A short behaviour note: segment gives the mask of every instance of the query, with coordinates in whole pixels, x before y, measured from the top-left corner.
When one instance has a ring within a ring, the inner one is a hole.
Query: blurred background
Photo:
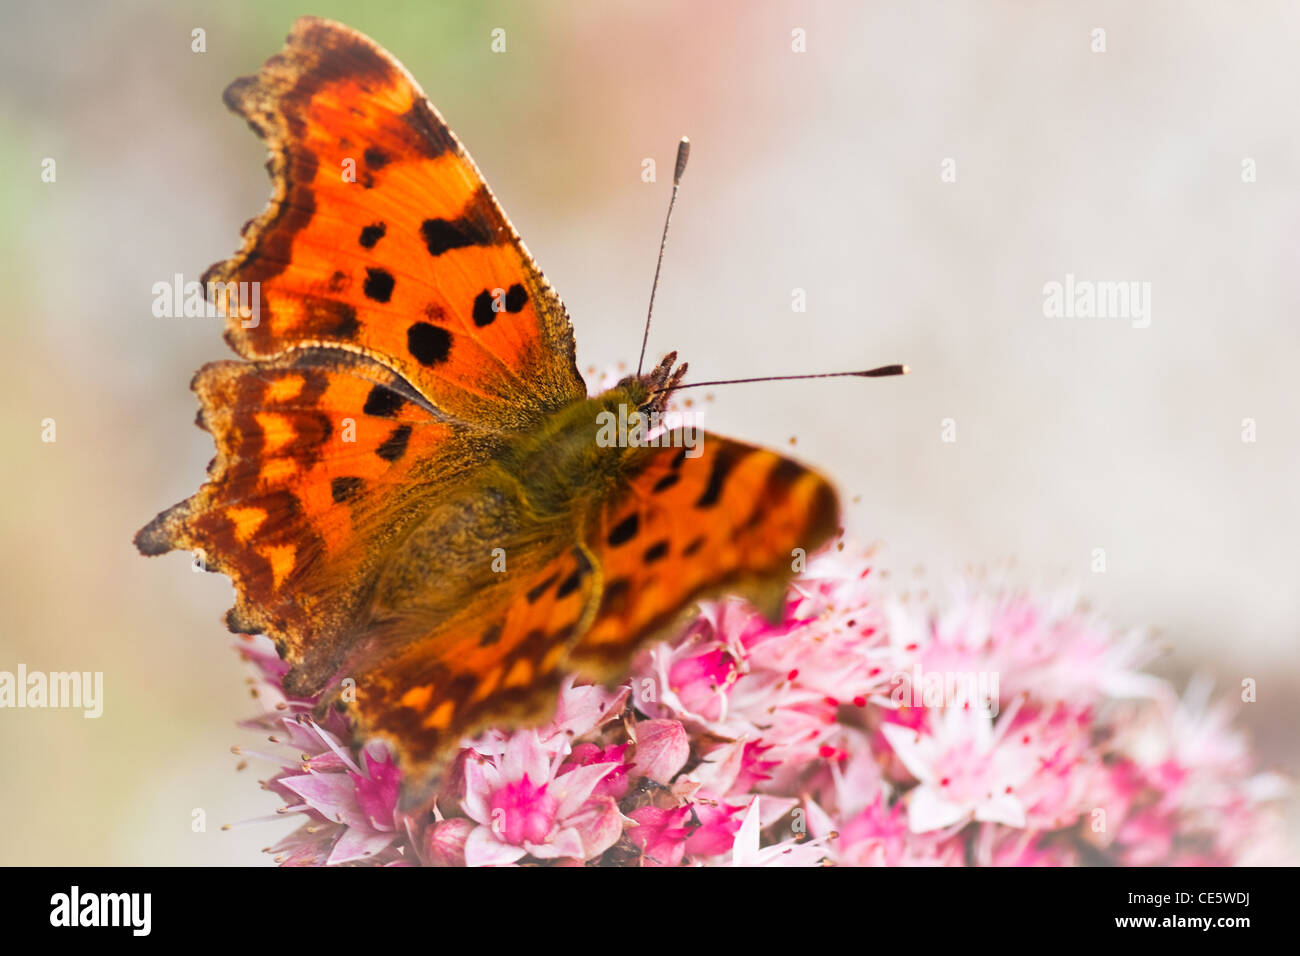
[[[154,319],[151,286],[225,258],[269,195],[262,144],[221,103],[222,88],[278,51],[293,18],[306,12],[339,19],[372,36],[404,62],[467,146],[574,317],[581,368],[635,361],[678,137],[694,143],[656,303],[651,355],[678,348],[698,380],[910,363],[908,379],[820,381],[720,388],[706,407],[711,428],[792,451],[832,476],[844,493],[850,537],[875,543],[895,582],[923,569],[932,584],[983,566],[1028,586],[1072,584],[1117,625],[1150,627],[1170,649],[1159,669],[1180,684],[1196,670],[1212,674],[1271,766],[1300,772],[1300,577],[1298,301],[1300,6],[1265,2],[937,3],[446,2],[0,3],[0,281],[6,293],[0,385],[0,669],[104,671],[105,711],[96,721],[74,710],[0,710],[2,864],[251,864],[292,822],[221,831],[220,825],[272,813],[277,800],[256,786],[267,764],[236,772],[229,745],[253,741],[233,723],[258,709],[220,617],[233,600],[225,577],[192,574],[186,554],[143,560],[130,538],[153,514],[196,490],[213,449],[193,425],[192,371],[227,354],[216,319]],[[1044,283],[1081,279],[1150,282],[1151,321],[1044,317]],[[1258,703],[1239,703],[1242,679],[1258,680]],[[658,161],[659,182],[641,182],[643,159]],[[506,53],[491,52],[492,29],[506,30]],[[207,832],[191,831],[193,809],[206,810]],[[56,160],[56,182],[41,181],[44,159]],[[56,442],[41,441],[45,418],[56,420]],[[206,52],[191,52],[194,29],[205,30]]]

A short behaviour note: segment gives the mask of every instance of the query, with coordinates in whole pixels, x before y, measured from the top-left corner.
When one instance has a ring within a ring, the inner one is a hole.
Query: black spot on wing
[[[561,600],[578,589],[584,578],[593,570],[585,552],[579,548],[574,548],[573,553],[578,564],[577,568],[566,578],[561,582],[556,591],[556,601]]]
[[[466,206],[461,215],[453,219],[431,218],[424,220],[421,226],[421,234],[431,255],[438,256],[450,250],[465,247],[492,244],[502,224],[486,188],[480,188]]]
[[[331,479],[331,494],[334,502],[341,504],[354,499],[364,485],[364,481],[361,477],[342,476]]]
[[[686,458],[686,449],[682,448],[676,453],[670,463],[670,472],[659,479],[652,488],[652,493],[660,493],[676,485],[680,479],[680,470]]]
[[[382,385],[374,385],[370,391],[363,407],[363,412],[368,415],[390,418],[394,417],[406,402],[402,396]]]
[[[516,283],[511,286],[506,295],[505,300],[506,310],[511,313],[517,313],[521,311],[528,301],[528,297],[524,287],[520,284]]]
[[[639,514],[633,512],[613,527],[608,534],[607,541],[610,546],[620,546],[635,537],[639,529]]]
[[[608,614],[621,615],[626,609],[630,587],[629,581],[623,577],[612,581],[607,584],[603,592],[599,614],[603,616]]]
[[[736,461],[724,452],[716,455],[713,460],[709,478],[706,488],[693,505],[697,508],[710,508],[718,502],[727,477],[736,464]]]
[[[481,637],[478,646],[483,647],[491,646],[498,642],[502,634],[503,628],[502,622],[498,621],[488,626]]]
[[[380,268],[367,268],[363,291],[367,297],[377,302],[386,303],[390,301],[395,284],[395,279],[387,270]]]
[[[559,578],[559,573],[555,572],[537,584],[526,593],[526,598],[530,604],[535,603],[555,582]]]
[[[397,427],[378,448],[376,452],[381,458],[391,463],[401,459],[405,454],[412,428],[408,423]]]
[[[581,569],[577,569],[561,582],[556,591],[556,599],[561,600],[576,590],[580,585],[585,572]]]
[[[659,493],[673,487],[680,479],[680,474],[675,472],[671,472],[658,480],[652,488],[652,493]]]
[[[439,364],[447,360],[450,351],[452,339],[450,333],[444,328],[425,322],[416,322],[407,329],[408,348],[412,355],[424,366],[431,366]]]
[[[661,540],[649,547],[643,554],[643,558],[646,563],[653,563],[658,561],[665,557],[669,551],[669,542],[666,540]]]
[[[494,300],[490,291],[484,290],[477,295],[474,301],[472,311],[473,321],[477,327],[485,327],[491,324],[495,319],[497,314],[494,308]]]
[[[386,224],[382,222],[378,222],[367,226],[362,229],[359,238],[359,242],[361,246],[367,249],[373,248],[386,233]]]

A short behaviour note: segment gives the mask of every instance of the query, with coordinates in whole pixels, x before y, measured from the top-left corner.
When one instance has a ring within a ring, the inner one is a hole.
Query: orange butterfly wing
[[[179,548],[192,550],[207,570],[229,574],[236,587],[236,605],[226,617],[232,632],[269,634],[290,663],[310,665],[296,679],[310,686],[320,685],[340,658],[384,554],[375,547],[375,533],[398,534],[423,512],[420,490],[435,476],[449,482],[473,464],[464,453],[464,426],[441,417],[395,373],[359,355],[303,348],[261,363],[226,361],[208,364],[195,377],[192,385],[202,403],[198,423],[213,434],[218,449],[205,484],[196,495],[162,513],[136,535],[138,549],[151,556]]]
[[[645,448],[633,461],[627,488],[604,504],[586,542],[600,570],[601,592],[591,623],[569,655],[569,666],[602,678],[618,672],[636,646],[671,625],[686,605],[704,596],[724,592],[746,595],[772,619],[779,615],[798,549],[811,554],[838,530],[839,508],[835,491],[822,476],[779,454],[714,434],[700,432],[697,457],[689,457],[682,447]]]
[[[369,731],[388,738],[400,752],[406,774],[405,804],[418,805],[442,760],[463,737],[484,728],[546,718],[563,676],[576,670],[602,680],[620,676],[637,647],[668,629],[691,602],[713,593],[740,593],[753,599],[770,617],[778,617],[797,548],[812,552],[837,532],[839,509],[834,489],[817,473],[770,451],[711,434],[701,436],[700,457],[688,457],[680,447],[636,449],[623,486],[597,507],[586,539],[526,575],[512,600],[475,603],[421,640],[413,642],[358,681],[354,713]]]
[[[504,435],[537,427],[551,411],[585,395],[567,314],[482,180],[474,164],[403,67],[369,39],[341,24],[305,17],[295,23],[285,48],[255,76],[234,81],[225,99],[268,144],[274,193],[266,212],[246,225],[243,250],[207,271],[219,302],[229,302],[226,340],[251,363],[213,363],[192,383],[202,405],[199,423],[216,438],[217,454],[201,492],[156,517],[135,539],[146,555],[193,548],[210,569],[230,574],[238,600],[227,619],[232,630],[268,633],[294,668],[288,681],[303,693],[319,689],[355,643],[368,595],[385,557],[384,545],[421,516],[423,500],[486,459]]]
[[[275,192],[266,212],[246,226],[246,244],[237,256],[208,270],[204,281],[259,283],[259,309],[255,319],[232,314],[226,335],[233,348],[246,358],[263,358],[301,345],[328,344],[362,352],[394,368],[442,412],[506,429],[534,426],[540,414],[586,394],[574,362],[574,338],[564,306],[533,261],[470,158],[405,69],[378,45],[342,24],[302,17],[295,23],[284,50],[267,61],[258,75],[233,82],[224,98],[269,145]]]
[[[404,774],[403,796],[406,807],[418,805],[426,796],[443,761],[463,738],[487,727],[542,721],[549,716],[563,677],[566,653],[588,617],[597,583],[589,557],[579,547],[570,547],[521,579],[514,599],[471,601],[464,610],[417,641],[412,641],[357,679],[356,700],[348,708],[368,735],[385,737],[400,756]]]

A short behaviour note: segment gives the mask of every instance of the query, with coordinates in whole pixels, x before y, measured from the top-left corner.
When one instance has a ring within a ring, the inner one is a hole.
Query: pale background
[[[256,863],[287,822],[222,833],[219,824],[271,813],[276,803],[227,751],[254,705],[220,617],[232,598],[224,577],[191,574],[186,555],[145,561],[130,544],[137,527],[196,488],[213,450],[186,384],[200,363],[228,355],[215,320],[152,318],[150,285],[226,257],[269,193],[260,143],[220,102],[221,89],[278,50],[295,14],[331,15],[369,33],[403,60],[465,142],[572,313],[583,367],[635,361],[676,140],[685,132],[695,144],[664,269],[650,351],[680,350],[699,379],[911,363],[910,379],[775,384],[719,390],[708,408],[712,428],[788,449],[832,475],[852,504],[846,525],[902,577],[922,562],[933,581],[972,565],[1005,566],[1023,584],[1073,582],[1118,624],[1153,627],[1172,648],[1161,670],[1178,680],[1205,669],[1230,696],[1244,676],[1259,680],[1259,703],[1237,707],[1271,766],[1299,770],[1300,508],[1300,406],[1294,381],[1300,349],[1299,195],[1300,7],[1295,3],[859,3],[426,3],[0,3],[0,284],[6,295],[1,356],[0,669],[103,670],[107,710],[97,722],[70,711],[0,711],[0,863]],[[1042,285],[1065,275],[1152,283],[1153,324],[1043,317]],[[657,158],[661,182],[641,183],[642,158]],[[491,28],[507,29],[507,54],[489,52]],[[57,184],[39,182],[42,158],[57,159]],[[57,419],[57,444],[39,441],[44,417]],[[190,53],[192,28],[207,30],[207,53]],[[191,833],[191,809],[207,810],[208,832]],[[806,289],[808,312],[791,313],[792,289]],[[940,442],[942,419],[956,419],[958,441]],[[807,30],[807,53],[791,52],[793,28]],[[940,182],[943,158],[956,160],[957,183]],[[1258,441],[1241,441],[1242,418],[1257,420]],[[1094,27],[1106,29],[1106,53],[1090,52]],[[1107,573],[1090,571],[1095,547],[1106,549]],[[1245,157],[1257,162],[1258,182],[1240,180]]]

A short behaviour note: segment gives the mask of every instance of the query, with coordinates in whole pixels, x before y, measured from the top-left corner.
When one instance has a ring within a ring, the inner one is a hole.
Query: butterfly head
[[[623,392],[629,400],[628,404],[633,405],[641,412],[647,414],[654,412],[662,414],[666,408],[671,389],[678,385],[689,367],[686,362],[676,366],[677,355],[675,351],[667,354],[656,367],[645,374],[627,376],[617,383],[614,390]]]

